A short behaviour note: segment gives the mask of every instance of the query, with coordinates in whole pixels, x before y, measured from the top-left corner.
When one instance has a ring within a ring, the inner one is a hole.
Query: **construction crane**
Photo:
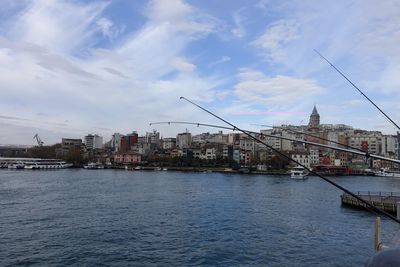
[[[38,146],[43,146],[44,142],[40,139],[39,135],[36,133],[33,138],[34,140],[35,138],[38,144]]]

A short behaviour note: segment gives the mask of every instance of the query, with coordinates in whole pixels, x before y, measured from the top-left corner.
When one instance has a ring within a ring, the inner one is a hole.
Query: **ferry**
[[[42,159],[44,160],[29,161],[24,163],[24,169],[62,169],[72,167],[72,164],[69,164],[64,161],[56,160],[48,160]]]
[[[37,169],[60,169],[67,168],[72,166],[72,164],[68,164],[64,161],[57,159],[52,159],[30,158],[10,158],[0,157],[0,164],[2,167],[6,167],[9,169],[26,169],[30,170]]]
[[[294,179],[300,179],[302,180],[307,179],[308,171],[304,168],[300,166],[296,166],[298,167],[294,167],[290,170],[291,178]]]
[[[377,171],[375,171],[373,172],[375,176],[384,177],[400,178],[400,172],[398,171],[390,171],[390,170],[386,168],[382,168]]]

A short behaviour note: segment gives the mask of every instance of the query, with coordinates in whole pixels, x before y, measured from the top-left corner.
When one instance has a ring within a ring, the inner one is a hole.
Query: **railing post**
[[[380,217],[376,217],[375,226],[375,244],[374,242],[375,251],[378,252],[380,251],[382,247],[381,240],[381,221]]]

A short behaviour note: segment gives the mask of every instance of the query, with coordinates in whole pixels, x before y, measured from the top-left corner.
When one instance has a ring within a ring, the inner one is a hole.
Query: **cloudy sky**
[[[190,121],[210,123],[220,123],[204,112],[181,100],[178,96],[186,96],[245,128],[258,130],[257,124],[306,123],[314,104],[318,107],[322,123],[344,123],[359,128],[380,130],[386,133],[395,133],[394,127],[340,76],[312,50],[316,48],[345,73],[396,121],[400,122],[400,1],[376,1],[365,0],[353,1],[296,0],[290,1],[244,1],[222,0],[218,1],[180,0],[131,1],[127,0],[101,1],[3,0],[0,10],[0,144],[34,144],[33,135],[37,132],[47,144],[59,142],[62,137],[82,137],[89,133],[98,133],[108,140],[113,132],[128,133],[135,129],[141,134],[154,129],[147,124],[156,121]],[[156,126],[163,136],[173,136],[186,126],[166,126]],[[210,131],[204,128],[188,128],[193,132]]]

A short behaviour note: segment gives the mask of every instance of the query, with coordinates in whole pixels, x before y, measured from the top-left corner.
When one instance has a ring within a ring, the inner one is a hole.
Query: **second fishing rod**
[[[381,214],[394,221],[400,224],[400,220],[388,213],[376,207],[367,201],[363,199],[349,190],[338,184],[312,170],[303,164],[293,159],[279,150],[275,148],[261,140],[257,138],[248,132],[239,128],[235,125],[222,118],[192,101],[184,97],[180,97],[180,99],[184,100],[193,105],[204,111],[235,129],[241,132],[250,138],[264,145],[276,153],[290,161],[295,163],[302,167],[314,175],[318,177],[339,189],[344,192],[348,194],[359,201],[365,204],[365,207],[374,213]]]

